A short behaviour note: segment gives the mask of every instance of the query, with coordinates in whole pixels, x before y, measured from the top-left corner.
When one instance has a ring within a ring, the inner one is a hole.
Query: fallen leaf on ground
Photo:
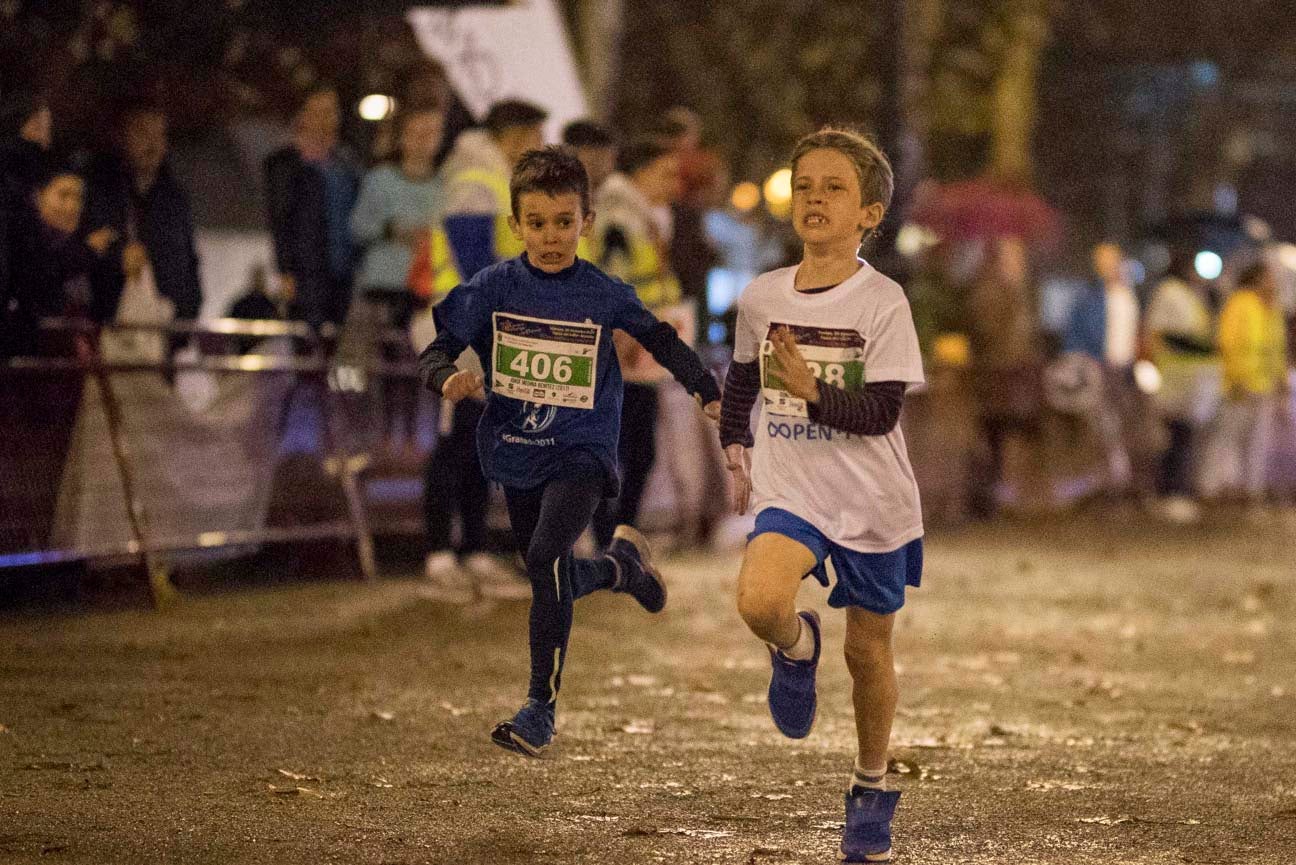
[[[389,711],[377,710],[371,711],[369,716],[371,719],[387,723],[394,721],[395,717],[394,713]]]
[[[779,801],[793,798],[791,794],[781,793],[773,793],[763,794],[755,793],[750,795],[752,799],[763,799],[773,801]]]
[[[281,787],[274,785],[269,785],[270,792],[279,796],[299,796],[320,799],[338,798],[338,794],[328,794],[311,788],[299,786]]]
[[[318,782],[323,780],[319,777],[296,773],[296,772],[281,768],[277,770],[278,774],[295,781],[305,781]]]
[[[643,720],[635,720],[621,727],[619,731],[634,735],[650,735],[654,733],[654,728],[651,721]]]

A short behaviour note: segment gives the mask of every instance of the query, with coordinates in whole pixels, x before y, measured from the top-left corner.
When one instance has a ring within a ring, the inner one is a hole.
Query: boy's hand
[[[817,403],[819,399],[817,380],[801,354],[794,337],[786,327],[775,329],[771,336],[775,358],[779,366],[779,376],[790,394],[811,403]]]
[[[725,448],[726,464],[733,480],[732,495],[732,503],[736,514],[745,514],[749,505],[751,492],[750,463],[750,452],[741,444],[734,443]]]
[[[485,400],[484,379],[480,373],[461,371],[457,372],[444,382],[442,389],[442,397],[451,402],[457,402],[470,397]]]
[[[703,408],[704,415],[712,422],[718,424],[721,418],[721,402],[717,400],[706,404]]]

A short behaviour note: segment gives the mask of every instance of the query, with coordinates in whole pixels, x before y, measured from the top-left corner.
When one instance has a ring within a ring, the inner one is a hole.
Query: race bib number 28
[[[540,404],[589,410],[594,407],[598,352],[602,329],[600,325],[548,320],[497,312],[494,316],[494,335],[492,357],[492,390],[503,396]]]
[[[862,388],[864,381],[864,359],[865,341],[860,333],[852,329],[842,329],[771,322],[769,331],[786,326],[791,332],[812,373],[827,384],[850,391]],[[773,414],[797,417],[808,417],[808,411],[805,401],[788,393],[780,375],[781,370],[773,352],[773,345],[768,334],[762,342],[760,355],[762,390],[766,408]]]

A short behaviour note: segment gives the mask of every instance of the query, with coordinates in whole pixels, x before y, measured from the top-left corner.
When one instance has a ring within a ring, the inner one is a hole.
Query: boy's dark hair
[[[829,149],[838,151],[851,160],[858,177],[861,195],[861,205],[866,206],[873,203],[882,203],[884,210],[890,208],[894,187],[894,176],[891,164],[885,154],[871,138],[859,132],[845,128],[825,127],[814,133],[804,136],[797,144],[792,155],[791,166],[794,174],[800,158],[812,150]]]
[[[591,148],[612,148],[615,144],[615,138],[608,128],[596,122],[589,120],[577,120],[567,124],[562,133],[562,140],[565,145],[578,148],[584,147]]]
[[[1250,264],[1241,270],[1238,277],[1237,284],[1239,288],[1255,286],[1261,281],[1269,269],[1268,264],[1263,261],[1258,261]]]
[[[491,135],[497,137],[509,128],[538,126],[548,118],[548,112],[532,103],[519,100],[505,100],[492,104],[483,123]]]
[[[552,196],[568,193],[575,193],[579,196],[582,215],[589,214],[591,209],[589,179],[584,167],[573,151],[564,146],[549,146],[526,152],[519,161],[512,174],[510,181],[510,195],[511,207],[514,218],[520,218],[519,201],[521,195],[530,192],[542,192]]]
[[[617,164],[618,170],[628,175],[632,175],[639,170],[671,152],[670,148],[657,138],[638,138],[626,144],[618,153]]]

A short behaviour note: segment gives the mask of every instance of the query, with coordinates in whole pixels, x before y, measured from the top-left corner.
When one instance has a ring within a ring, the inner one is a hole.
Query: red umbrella
[[[910,214],[911,220],[930,229],[949,242],[986,237],[1017,236],[1036,247],[1053,247],[1060,238],[1061,220],[1058,212],[1037,195],[1027,189],[982,178],[943,184],[929,184],[920,190]]]

